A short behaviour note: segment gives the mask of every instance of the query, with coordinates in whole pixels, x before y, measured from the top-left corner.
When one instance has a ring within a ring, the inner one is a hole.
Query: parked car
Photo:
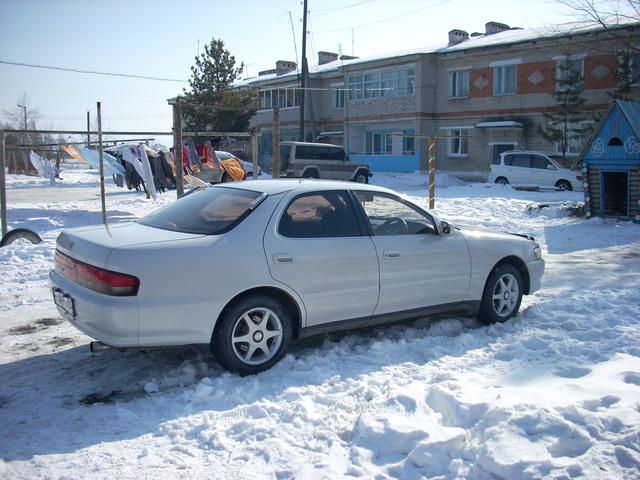
[[[280,143],[280,175],[286,177],[316,178],[340,180],[349,180],[360,183],[367,183],[372,175],[369,164],[352,162],[342,146],[320,143],[286,141]]]
[[[275,179],[222,184],[200,189],[137,221],[115,225],[76,228],[63,231],[57,239],[54,269],[49,273],[53,296],[60,314],[80,330],[102,343],[91,343],[95,348],[163,346],[206,343],[223,367],[241,374],[253,374],[270,367],[284,355],[292,340],[319,333],[372,325],[443,312],[475,313],[483,323],[503,322],[517,314],[523,296],[539,289],[544,266],[539,245],[530,236],[457,228],[402,198],[390,189],[362,184],[333,181]]]
[[[582,190],[583,177],[579,171],[562,167],[556,160],[541,152],[520,150],[513,150],[501,153],[491,166],[488,181],[503,184],[531,184],[545,186],[554,186],[563,190]]]

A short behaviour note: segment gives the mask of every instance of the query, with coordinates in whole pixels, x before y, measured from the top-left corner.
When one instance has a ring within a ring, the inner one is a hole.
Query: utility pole
[[[303,26],[302,49],[301,61],[302,63],[301,84],[300,86],[301,90],[300,113],[300,126],[299,141],[305,141],[305,111],[306,93],[308,72],[308,68],[306,54],[307,21],[307,0],[304,0],[303,5],[304,10],[303,15]]]
[[[99,163],[100,181],[102,216],[103,224],[107,226],[106,203],[105,182],[104,177],[104,157],[102,137],[101,107],[101,102],[97,102],[98,140]]]
[[[22,135],[22,144],[25,145],[28,143],[28,135],[26,131],[28,129],[27,118],[27,109],[26,105],[22,105],[18,104],[17,106],[23,110],[24,118],[24,127],[23,127],[25,131]],[[29,175],[30,168],[30,164],[28,158],[28,154],[25,150],[24,165],[25,169],[24,173]]]
[[[90,113],[88,110],[86,115],[87,121],[87,143],[86,148],[90,148]]]
[[[279,145],[280,141],[280,115],[279,108],[276,104],[273,109],[273,123],[272,146],[272,174],[273,178],[280,178],[280,149]]]

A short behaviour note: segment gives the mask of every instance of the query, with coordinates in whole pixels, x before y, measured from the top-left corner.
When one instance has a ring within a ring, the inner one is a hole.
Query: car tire
[[[554,185],[558,188],[564,191],[572,191],[572,188],[571,183],[565,180],[560,180]]]
[[[303,178],[314,179],[320,178],[319,177],[318,173],[314,170],[311,170],[304,173]]]
[[[523,283],[521,273],[516,267],[511,264],[504,264],[495,267],[490,274],[485,286],[478,315],[479,320],[486,325],[498,322],[504,322],[518,313],[521,302],[523,293]]]
[[[495,183],[498,184],[505,185],[509,184],[507,178],[503,177],[498,177],[497,179],[496,177]]]
[[[31,230],[23,228],[18,228],[12,230],[8,232],[1,238],[0,243],[0,248],[10,244],[19,239],[25,239],[34,244],[38,244],[42,242],[42,240],[39,235]]]
[[[231,180],[231,179],[227,172],[222,173],[221,182],[222,183],[230,182]]]
[[[368,172],[364,170],[358,170],[353,179],[354,182],[359,183],[368,184],[369,178]]]
[[[220,319],[221,325],[216,331],[211,342],[211,349],[214,356],[223,368],[244,376],[258,373],[270,368],[282,358],[288,349],[292,336],[292,321],[290,313],[282,304],[273,298],[265,295],[255,295],[241,300],[227,308]]]

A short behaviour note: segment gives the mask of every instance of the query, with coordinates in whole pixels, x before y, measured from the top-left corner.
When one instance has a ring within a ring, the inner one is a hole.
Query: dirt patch
[[[84,405],[92,405],[98,403],[112,404],[114,401],[122,392],[118,390],[115,390],[108,394],[96,393],[90,394],[82,398],[79,402]]]
[[[46,343],[53,346],[57,348],[67,345],[73,342],[73,339],[65,337],[54,337],[53,339]]]
[[[15,335],[25,335],[34,333],[45,329],[49,327],[58,325],[64,322],[64,320],[55,318],[41,318],[43,319],[36,320],[33,324],[29,324],[16,327],[10,329],[8,334]]]

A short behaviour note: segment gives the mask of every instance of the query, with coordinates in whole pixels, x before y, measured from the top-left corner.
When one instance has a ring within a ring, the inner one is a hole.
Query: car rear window
[[[139,220],[138,223],[156,228],[187,233],[212,235],[225,233],[233,228],[243,220],[261,201],[266,195],[258,192],[233,188],[215,187],[209,187],[186,195],[175,202]]]

